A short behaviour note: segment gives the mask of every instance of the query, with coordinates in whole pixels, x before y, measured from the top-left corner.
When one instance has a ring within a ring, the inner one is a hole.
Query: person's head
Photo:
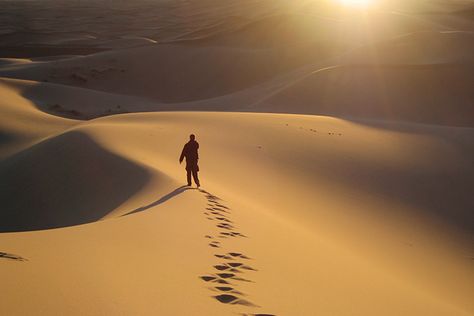
[[[194,141],[195,140],[195,136],[196,135],[192,134],[189,136],[191,141]]]

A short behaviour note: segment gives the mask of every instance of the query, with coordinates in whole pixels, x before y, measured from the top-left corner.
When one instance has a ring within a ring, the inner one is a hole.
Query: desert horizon
[[[463,316],[474,315],[474,212],[474,2],[470,0],[303,0],[299,1],[267,0],[141,0],[137,1],[103,0],[0,0],[0,274],[4,290],[0,297],[1,315],[61,315],[350,316]]]

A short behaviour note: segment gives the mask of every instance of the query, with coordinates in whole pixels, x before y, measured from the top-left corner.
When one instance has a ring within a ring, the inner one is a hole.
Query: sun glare
[[[336,0],[339,2],[344,5],[348,6],[359,7],[366,7],[373,3],[375,1],[373,0]]]

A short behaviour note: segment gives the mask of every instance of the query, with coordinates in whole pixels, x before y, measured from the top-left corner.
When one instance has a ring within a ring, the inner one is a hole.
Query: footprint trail
[[[223,261],[212,266],[212,272],[205,275],[200,276],[200,279],[207,283],[211,284],[210,290],[217,293],[211,297],[222,304],[239,305],[250,307],[261,307],[248,299],[246,294],[239,290],[239,285],[242,282],[254,283],[246,274],[254,273],[258,271],[248,263],[253,259],[239,251],[231,251],[233,252],[217,253],[213,255]],[[215,222],[215,231],[204,236],[207,241],[209,246],[216,249],[228,249],[225,246],[226,240],[234,238],[249,238],[237,230],[236,223],[231,219],[232,210],[224,204],[220,198],[202,189],[199,192],[203,193],[207,200],[207,206],[203,214],[209,220]],[[253,313],[249,314],[243,313],[242,316],[277,316],[272,314]]]

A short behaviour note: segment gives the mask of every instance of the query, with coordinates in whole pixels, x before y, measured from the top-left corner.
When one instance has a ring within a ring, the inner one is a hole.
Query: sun
[[[340,3],[347,6],[358,7],[367,7],[372,4],[373,4],[374,0],[336,0]]]

